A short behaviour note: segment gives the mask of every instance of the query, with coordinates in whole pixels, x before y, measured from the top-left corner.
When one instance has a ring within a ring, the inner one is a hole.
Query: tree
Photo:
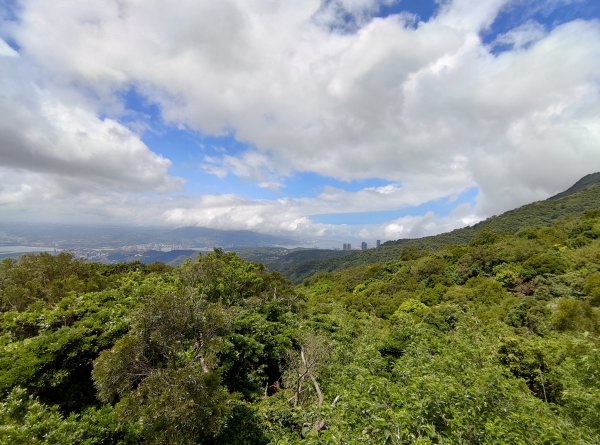
[[[134,313],[130,332],[119,340],[112,349],[102,352],[94,364],[93,375],[99,397],[105,402],[118,401],[117,410],[124,420],[138,425],[147,443],[198,443],[219,433],[230,410],[230,395],[221,384],[220,376],[214,371],[216,364],[215,348],[221,336],[228,332],[231,316],[221,304],[207,302],[203,296],[181,293],[153,296]]]

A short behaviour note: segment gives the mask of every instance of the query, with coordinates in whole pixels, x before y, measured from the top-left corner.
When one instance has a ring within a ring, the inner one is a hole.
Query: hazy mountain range
[[[0,245],[32,245],[47,246],[65,249],[90,248],[119,248],[125,246],[156,244],[171,245],[198,248],[206,248],[221,247],[226,248],[256,246],[273,246],[280,245],[291,246],[299,244],[298,240],[243,230],[237,231],[230,231],[196,227],[171,228],[149,227],[114,226],[93,226],[31,223],[0,223]]]
[[[28,223],[0,223],[0,246],[28,246],[0,252],[0,257],[15,256],[30,252],[32,248],[71,250],[78,255],[92,260],[112,263],[119,262],[140,261],[144,263],[162,262],[173,265],[179,264],[187,258],[197,255],[199,251],[218,247],[235,251],[245,259],[264,264],[271,269],[281,272],[293,281],[298,282],[318,271],[333,271],[355,265],[383,261],[396,258],[402,249],[408,246],[419,248],[436,248],[444,245],[468,242],[483,229],[491,229],[500,233],[513,233],[526,226],[546,226],[561,218],[600,208],[600,173],[593,173],[582,178],[568,189],[543,201],[538,201],[487,219],[474,225],[449,232],[417,239],[402,239],[385,242],[380,248],[363,251],[343,251],[336,249],[320,249],[303,247],[300,240],[248,231],[230,231],[196,227],[184,227],[180,228],[93,226]]]

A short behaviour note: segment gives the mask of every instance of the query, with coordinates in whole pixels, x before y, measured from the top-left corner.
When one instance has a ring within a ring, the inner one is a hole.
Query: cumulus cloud
[[[195,225],[207,227],[232,228],[241,228],[274,233],[295,232],[300,235],[306,235],[314,230],[317,225],[313,224],[307,217],[301,215],[298,209],[279,201],[252,201],[231,195],[224,195],[212,196],[208,195],[196,200],[185,207],[169,209],[165,213],[167,221],[179,225]],[[325,233],[322,225],[314,235],[320,236]]]
[[[329,188],[318,198],[251,201],[238,197],[224,197],[217,205],[205,197],[157,206],[167,222],[244,228],[328,231],[329,227],[311,226],[310,215],[343,211],[365,211],[400,208],[459,193],[473,185],[480,189],[477,205],[466,219],[452,214],[456,224],[495,213],[556,193],[590,171],[600,170],[600,24],[596,21],[576,20],[547,30],[532,21],[500,36],[488,47],[478,35],[515,2],[507,0],[456,0],[440,2],[438,13],[425,23],[405,14],[374,18],[382,2],[362,0],[271,2],[243,0],[168,2],[163,0],[60,2],[26,0],[10,33],[21,47],[19,52],[55,85],[92,92],[104,104],[131,85],[160,106],[165,121],[211,134],[233,133],[254,148],[241,154],[229,153],[204,159],[203,170],[222,178],[230,173],[270,189],[280,188],[286,175],[296,172],[313,172],[342,180],[381,178],[400,185],[351,193]],[[165,190],[174,182],[167,174],[169,161],[151,152],[131,130],[113,120],[99,118],[96,110],[63,103],[61,98],[46,98],[43,86],[22,98],[3,96],[4,106],[16,108],[1,124],[2,147],[19,146],[19,151],[0,151],[3,165],[40,172],[50,169],[55,173],[72,171],[131,190]],[[384,231],[394,236],[417,233],[417,225],[427,233],[454,225],[429,216],[390,222]],[[0,46],[6,65],[16,60],[9,47]],[[493,48],[508,44],[508,50],[495,55]],[[4,83],[2,91],[15,90],[14,85]],[[15,124],[28,131],[15,133]],[[28,89],[22,82],[16,91]]]
[[[510,5],[511,0],[488,0],[484,1],[462,0],[454,0],[442,3],[441,11],[438,17],[439,23],[450,27],[459,29],[467,33],[473,33],[490,26],[503,7]]]
[[[170,161],[150,151],[137,135],[121,124],[111,119],[101,119],[83,103],[73,103],[57,97],[54,92],[39,85],[28,65],[17,55],[3,51],[4,56],[0,55],[0,69],[3,73],[0,84],[0,165],[14,169],[49,174],[59,181],[78,180],[82,187],[99,187],[117,190],[152,190],[163,191],[177,186],[179,180],[168,176]]]

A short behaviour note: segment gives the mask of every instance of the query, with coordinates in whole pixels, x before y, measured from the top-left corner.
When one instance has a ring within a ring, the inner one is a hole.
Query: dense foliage
[[[68,254],[27,256],[0,262],[0,444],[68,443],[247,444],[371,443],[376,444],[591,444],[600,443],[600,210],[558,221],[550,227],[523,227],[511,235],[484,227],[468,243],[452,244],[433,250],[412,246],[399,250],[395,259],[317,275],[295,288],[278,274],[219,249],[175,268],[159,264],[100,265],[77,260]]]

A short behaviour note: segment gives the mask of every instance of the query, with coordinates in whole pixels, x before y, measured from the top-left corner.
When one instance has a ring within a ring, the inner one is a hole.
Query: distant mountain
[[[109,254],[107,258],[109,262],[113,263],[122,262],[130,262],[139,261],[143,263],[148,264],[159,262],[173,266],[177,266],[183,263],[186,259],[195,257],[201,252],[197,250],[184,249],[180,250],[161,251],[153,250],[149,250],[141,253],[137,253],[118,251]]]
[[[551,200],[555,200],[563,198],[571,195],[587,188],[595,185],[600,184],[600,172],[596,172],[585,176],[575,183],[573,186],[566,190],[548,199]]]
[[[103,247],[116,247],[127,245],[151,243],[155,238],[166,231],[162,228],[122,226],[89,225],[83,224],[36,223],[23,222],[0,223],[0,245],[18,244],[25,245],[38,245],[51,246],[68,249]]]
[[[211,247],[216,246],[226,248],[264,246],[283,246],[298,245],[298,241],[290,238],[274,236],[246,230],[236,230],[230,231],[198,227],[183,227],[171,231],[163,236],[168,242],[194,244],[204,247]]]
[[[278,259],[275,265],[271,266],[265,261],[266,265],[280,271],[296,283],[318,272],[329,272],[363,264],[367,264],[397,259],[407,246],[422,249],[435,249],[451,244],[469,243],[483,229],[490,229],[499,233],[515,233],[521,228],[535,226],[540,227],[552,225],[558,219],[582,214],[588,211],[600,209],[600,173],[594,173],[586,176],[565,191],[543,201],[535,202],[487,219],[474,225],[438,235],[414,239],[401,239],[384,243],[380,248],[363,251],[353,251],[346,255],[340,255],[341,252],[332,250],[306,251],[300,257],[292,252]]]
[[[99,226],[70,224],[40,223],[0,223],[0,245],[39,245],[49,246],[65,249],[83,249],[106,248],[116,249],[124,246],[154,244],[177,245],[183,248],[211,248],[215,247],[232,248],[255,246],[291,246],[300,244],[297,240],[249,231],[234,231],[213,229],[197,227],[184,227],[175,229],[160,227],[106,226]]]
[[[326,265],[331,263],[331,261],[352,255],[352,251],[347,251],[324,249],[317,249],[303,248],[289,249],[281,248],[266,247],[262,248],[257,248],[235,249],[236,253],[242,258],[246,260],[264,264],[269,270],[280,272],[293,282],[298,283],[316,271],[327,270]]]

